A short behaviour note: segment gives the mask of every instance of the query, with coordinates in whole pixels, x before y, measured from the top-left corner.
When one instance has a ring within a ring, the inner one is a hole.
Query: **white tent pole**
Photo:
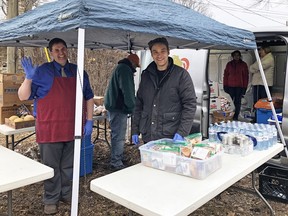
[[[78,214],[78,206],[79,184],[80,161],[81,140],[82,130],[82,124],[83,96],[83,88],[82,83],[83,85],[84,65],[84,53],[85,33],[85,29],[79,28],[78,31],[78,42],[77,65],[77,72],[76,76],[77,76],[76,92],[76,96],[75,123],[75,140],[74,155],[73,176],[72,197],[71,216],[77,216]]]
[[[287,158],[288,156],[288,152],[284,137],[279,123],[278,119],[273,102],[271,96],[266,79],[265,75],[260,58],[259,54],[257,49],[254,49],[255,57],[256,55],[257,63],[258,63],[260,72],[264,85],[268,100],[270,104],[271,109],[276,123],[276,128],[277,126],[278,131],[281,141],[284,146],[284,148]]]

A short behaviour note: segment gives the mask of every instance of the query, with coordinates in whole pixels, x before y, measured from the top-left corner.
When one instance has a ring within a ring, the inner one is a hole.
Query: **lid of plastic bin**
[[[259,109],[266,109],[271,110],[270,102],[269,102],[267,98],[264,98],[260,99],[255,103],[254,108]],[[282,108],[283,103],[283,99],[276,98],[272,98],[272,101],[275,109],[279,109]]]

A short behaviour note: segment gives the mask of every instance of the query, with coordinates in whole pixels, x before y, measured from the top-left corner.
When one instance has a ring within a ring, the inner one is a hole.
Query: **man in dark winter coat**
[[[135,54],[130,54],[128,57],[119,61],[117,66],[114,70],[111,77],[108,88],[106,92],[104,101],[105,107],[108,111],[109,119],[111,130],[111,157],[110,166],[111,170],[115,171],[124,168],[123,161],[122,163],[123,156],[126,128],[127,130],[127,114],[131,114],[133,112],[135,104],[135,95],[134,74],[136,71],[136,67],[140,67],[139,62],[139,57]]]
[[[134,113],[134,118],[132,122],[132,140],[134,144],[139,144],[138,134],[142,134],[142,138],[145,143],[154,140],[162,138],[173,138],[174,141],[178,141],[183,140],[185,136],[189,135],[193,122],[196,109],[196,97],[193,83],[189,74],[185,69],[174,64],[172,59],[169,55],[169,46],[166,38],[156,38],[148,43],[151,54],[154,61],[142,72],[140,83],[136,98],[136,105]]]

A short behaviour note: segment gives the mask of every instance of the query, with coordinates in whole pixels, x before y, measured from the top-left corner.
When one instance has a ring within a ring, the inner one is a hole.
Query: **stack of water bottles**
[[[278,139],[277,138],[277,130],[275,126],[274,125],[253,123],[255,124],[244,122],[234,121],[230,122],[230,121],[226,123],[221,123],[211,124],[209,127],[209,142],[222,142],[222,139],[221,134],[230,133],[234,133],[243,134],[249,137],[253,142],[254,146],[254,150],[258,150],[260,151],[268,149],[268,148],[277,143]]]

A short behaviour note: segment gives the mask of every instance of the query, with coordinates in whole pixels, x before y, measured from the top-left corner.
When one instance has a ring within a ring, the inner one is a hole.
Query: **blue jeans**
[[[127,126],[127,114],[125,114],[117,112],[109,112],[108,115],[110,124],[111,132],[111,156],[110,165],[114,167],[124,166],[123,165],[123,161],[122,163],[124,149],[125,139],[126,130]]]

